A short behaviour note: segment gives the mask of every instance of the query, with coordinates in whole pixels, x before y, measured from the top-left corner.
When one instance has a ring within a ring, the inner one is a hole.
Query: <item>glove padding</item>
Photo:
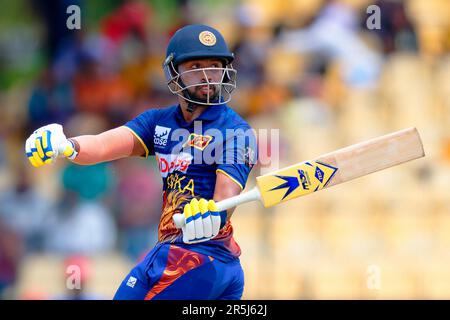
[[[67,139],[60,124],[51,124],[42,127],[34,131],[26,141],[25,146],[26,154],[31,164],[35,167],[39,167],[51,163],[59,156],[67,157],[72,160],[76,157],[77,153],[72,142]]]
[[[218,211],[216,204],[212,199],[208,201],[202,198],[203,199],[198,200],[194,197],[189,203],[184,206],[183,212],[185,220],[185,224],[182,228],[183,236],[183,242],[189,244],[207,241],[215,237],[226,222],[226,211]]]

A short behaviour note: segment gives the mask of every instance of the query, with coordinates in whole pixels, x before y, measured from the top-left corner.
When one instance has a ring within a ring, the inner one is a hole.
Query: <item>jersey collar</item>
[[[222,105],[212,105],[207,108],[196,120],[215,120],[219,118],[220,116],[224,114],[225,109],[225,105],[221,104]]]
[[[202,114],[193,121],[205,120],[210,121],[215,120],[219,118],[224,114],[225,110],[225,106],[226,105],[223,104],[219,105],[212,105],[205,109]],[[178,103],[177,110],[177,117],[184,123],[186,123],[182,111],[181,107]]]

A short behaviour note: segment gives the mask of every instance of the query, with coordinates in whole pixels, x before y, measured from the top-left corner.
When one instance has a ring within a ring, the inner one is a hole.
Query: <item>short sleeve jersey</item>
[[[158,234],[158,242],[170,242],[213,257],[224,260],[237,258],[240,254],[240,248],[233,238],[233,229],[230,221],[222,228],[218,236],[212,240],[192,245],[185,245],[182,240],[181,230],[176,228],[172,218],[174,214],[181,213],[184,206],[193,198],[204,198],[208,200],[213,198],[217,172],[225,174],[242,189],[245,187],[248,176],[257,158],[256,138],[249,124],[227,105],[216,105],[208,107],[202,114],[193,121],[189,123],[185,121],[180,105],[177,105],[162,109],[149,109],[124,125],[138,138],[145,148],[146,156],[155,155],[163,182],[163,205]]]

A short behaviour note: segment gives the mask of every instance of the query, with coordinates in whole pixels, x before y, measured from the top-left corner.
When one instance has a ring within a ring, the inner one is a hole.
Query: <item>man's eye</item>
[[[194,69],[198,68],[198,64],[194,64],[190,67],[193,69]]]
[[[212,64],[211,67],[213,68],[217,68],[220,66],[217,64]]]

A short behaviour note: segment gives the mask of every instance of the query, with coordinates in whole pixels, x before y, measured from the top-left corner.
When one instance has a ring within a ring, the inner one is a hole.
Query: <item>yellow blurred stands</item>
[[[450,43],[448,39],[450,28],[450,2],[446,0],[429,0],[425,1],[421,0],[410,0],[406,2],[409,16],[411,17],[417,30],[421,52],[427,55],[435,56],[440,55],[448,51]]]
[[[242,102],[249,101],[248,110],[266,112],[249,120],[254,128],[278,128],[282,144],[279,167],[306,160],[351,144],[407,127],[416,126],[422,136],[426,158],[379,172],[266,210],[258,203],[251,203],[238,207],[232,219],[236,238],[242,250],[241,259],[246,278],[244,299],[450,299],[450,56],[450,0],[407,0],[405,6],[418,32],[420,53],[397,53],[387,56],[377,88],[355,89],[346,87],[339,83],[338,66],[332,65],[325,75],[323,97],[298,97],[285,103],[286,93],[278,91],[269,94],[271,86],[241,94]],[[322,1],[298,0],[281,1],[263,0],[250,0],[243,3],[259,8],[260,20],[249,32],[255,41],[266,39],[274,23],[300,24],[316,13]],[[34,291],[51,296],[64,291],[64,274],[61,258],[49,256],[27,256],[20,274],[17,290],[19,297]],[[88,289],[110,298],[132,265],[121,256],[95,257],[95,272]],[[284,86],[293,82],[306,65],[305,57],[288,54],[274,47],[265,66],[271,85]],[[46,172],[32,174],[48,190],[58,191]],[[375,271],[379,271],[379,288],[371,287]],[[223,32],[233,38],[233,28],[230,24],[223,26]],[[360,9],[368,1],[346,0]],[[1,173],[0,188],[9,179]],[[15,118],[12,110],[7,117]],[[272,105],[277,105],[271,110],[265,110]]]
[[[23,262],[19,275],[19,279],[15,290],[17,299],[55,299],[67,293],[66,281],[71,274],[69,270],[65,270],[64,260],[61,256],[43,255],[28,255]],[[85,287],[83,290],[102,299],[111,299],[114,295],[121,282],[131,269],[133,265],[121,255],[117,254],[111,254],[109,255],[90,257],[90,266],[91,273]]]

